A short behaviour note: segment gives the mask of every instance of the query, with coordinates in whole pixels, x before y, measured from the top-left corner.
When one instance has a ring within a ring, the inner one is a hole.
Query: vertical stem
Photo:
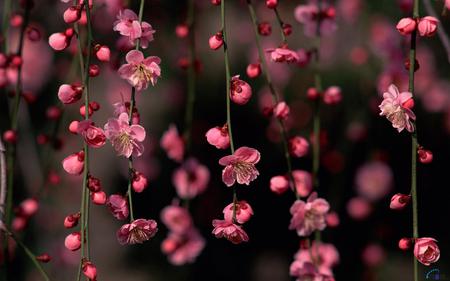
[[[5,204],[7,189],[7,183],[6,168],[5,147],[1,138],[0,139],[0,222],[4,221],[3,220],[5,209]]]
[[[284,44],[288,43],[287,42],[286,36],[285,35],[283,29],[284,22],[282,20],[277,8],[274,8],[275,16],[276,14],[277,21],[281,30],[281,37]]]
[[[278,96],[273,85],[265,56],[261,46],[260,37],[258,30],[258,22],[256,14],[253,6],[251,0],[247,0],[247,4],[252,21],[255,36],[255,40],[258,51],[259,59],[261,63],[261,67],[264,74],[272,96],[272,100],[274,105],[278,104],[279,100]],[[289,179],[292,184],[293,190],[298,200],[300,196],[297,191],[296,184],[292,172],[292,166],[291,157],[289,152],[287,131],[283,122],[279,119],[277,119],[279,127],[280,132],[282,137],[282,142],[284,151],[284,155],[286,162],[288,173]]]
[[[4,42],[3,48],[4,52],[4,53],[8,53],[9,27],[9,23],[11,11],[11,0],[6,0],[4,1],[2,19],[3,19],[2,24],[2,31]]]

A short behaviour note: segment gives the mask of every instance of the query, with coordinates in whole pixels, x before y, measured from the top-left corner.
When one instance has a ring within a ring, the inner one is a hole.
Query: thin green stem
[[[251,0],[247,0],[247,4],[248,8],[251,18],[254,32],[255,36],[255,40],[258,51],[259,58],[261,65],[262,70],[265,76],[266,82],[268,86],[271,93],[272,99],[274,105],[278,104],[279,99],[274,86],[273,87],[271,76],[269,70],[267,66],[267,62],[262,49],[260,36],[258,30],[258,22],[256,14],[253,6]],[[292,184],[292,187],[297,199],[300,197],[297,190],[295,181],[292,172],[292,164],[291,157],[289,151],[288,140],[288,136],[287,131],[283,122],[279,119],[277,119],[279,128],[282,138],[282,142],[284,151],[284,155],[286,162],[288,173],[289,179]]]
[[[9,46],[8,47],[9,35],[9,24],[11,12],[11,0],[6,0],[4,1],[2,19],[3,19],[2,24],[2,31],[4,43],[3,46],[4,53],[7,54]]]
[[[274,10],[277,20],[278,23],[281,31],[280,34],[281,32],[281,37],[284,44],[288,43],[287,42],[287,39],[285,35],[283,30],[284,30],[283,28],[284,24],[283,20],[282,20],[277,8],[274,8]]]

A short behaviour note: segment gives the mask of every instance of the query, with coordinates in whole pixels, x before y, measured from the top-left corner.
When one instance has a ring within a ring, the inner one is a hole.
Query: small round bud
[[[99,66],[95,64],[91,64],[89,67],[88,72],[90,77],[95,77],[99,75],[100,74],[100,70]]]
[[[18,139],[18,135],[17,135],[16,131],[12,130],[8,130],[3,133],[3,140],[8,143],[13,144],[15,144],[16,143]]]
[[[401,238],[398,243],[398,247],[402,250],[407,250],[411,247],[412,243],[412,239],[410,238]]]
[[[272,29],[270,23],[266,22],[262,22],[258,24],[258,31],[260,35],[265,36],[270,36],[272,31]]]

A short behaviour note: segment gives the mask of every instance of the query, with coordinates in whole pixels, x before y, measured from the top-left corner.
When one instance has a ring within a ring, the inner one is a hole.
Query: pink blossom
[[[295,136],[289,139],[289,151],[291,155],[297,157],[301,157],[306,156],[309,150],[309,142],[304,138],[299,136]]]
[[[239,201],[235,204],[231,203],[225,207],[223,211],[224,215],[224,219],[227,221],[233,221],[233,214],[235,213],[236,218],[236,222],[240,224],[243,224],[249,220],[253,214],[253,211],[250,205],[245,201]]]
[[[427,237],[423,237],[425,238],[417,238],[415,241],[414,250],[414,254],[418,261],[427,266],[438,261],[440,257],[440,251],[435,239],[433,238]]]
[[[176,234],[181,235],[185,234],[193,225],[192,219],[187,209],[176,205],[172,205],[164,208],[161,212],[161,220],[166,226],[170,231]]]
[[[162,135],[160,143],[161,147],[165,150],[169,158],[177,162],[181,162],[184,156],[185,149],[184,145],[184,141],[183,139],[179,134],[177,129],[175,125],[171,124],[166,132]]]
[[[324,103],[330,105],[334,105],[340,103],[342,99],[341,88],[336,86],[333,86],[326,89],[323,95],[323,99]]]
[[[285,47],[280,47],[282,48],[270,49],[266,50],[270,55],[271,61],[276,62],[297,63],[299,60],[299,55],[294,51]]]
[[[137,171],[135,171],[133,176],[132,183],[132,187],[134,191],[138,193],[143,192],[146,188],[148,184],[148,181],[146,177],[141,173]]]
[[[400,93],[398,89],[395,85],[391,84],[388,89],[388,92],[384,92],[383,95],[384,100],[382,102],[379,106],[381,111],[380,116],[386,116],[387,118],[398,131],[399,132],[406,128],[407,131],[412,132],[414,131],[414,123],[410,120],[415,120],[415,114],[408,108],[403,105],[412,98],[412,93],[408,92],[404,92]]]
[[[237,76],[233,76],[231,80],[230,97],[233,102],[239,105],[243,105],[247,103],[250,99],[252,95],[252,90],[250,86],[247,82],[244,81],[239,79],[239,75],[235,75]]]
[[[104,133],[103,129],[94,126],[94,123],[90,120],[84,120],[80,122],[79,122],[77,127],[77,131],[84,139],[86,143],[90,146],[94,148],[98,148],[103,146],[104,145],[106,141],[106,137]]]
[[[73,23],[79,20],[81,16],[81,10],[75,6],[70,6],[64,11],[63,18],[65,22],[69,24],[72,23]]]
[[[295,260],[291,265],[290,270],[291,277],[292,276],[297,277],[296,281],[335,281],[332,277],[324,275],[318,272],[317,268],[316,267],[312,262]]]
[[[219,32],[210,37],[208,42],[209,44],[210,49],[215,50],[219,49],[223,44],[224,42],[222,32]]]
[[[214,146],[219,149],[224,149],[228,148],[230,144],[230,140],[228,132],[228,128],[226,124],[222,127],[216,127],[212,128],[207,131],[206,136],[208,143]]]
[[[142,155],[144,148],[142,144],[145,138],[146,134],[145,130],[142,126],[138,125],[129,125],[128,120],[129,118],[127,113],[123,113],[117,118],[110,118],[107,124],[105,124],[104,129],[106,137],[109,139],[119,156],[122,155],[128,158],[132,155],[137,156]]]
[[[312,37],[316,36],[317,30],[317,26],[320,18],[320,24],[319,31],[321,36],[330,34],[336,30],[335,15],[335,9],[332,7],[327,5],[323,5],[320,12],[316,4],[312,3],[313,4],[300,5],[295,9],[294,14],[296,20],[304,25],[304,32],[306,36]]]
[[[64,243],[66,248],[71,251],[75,251],[81,248],[81,236],[80,232],[74,232],[66,236],[65,241]]]
[[[400,210],[404,208],[409,202],[411,199],[411,197],[412,196],[399,193],[396,193],[391,199],[390,205],[390,209],[396,210]]]
[[[118,241],[121,245],[142,243],[148,240],[154,236],[158,230],[157,224],[154,220],[138,219],[128,224],[123,225],[117,232],[117,237]]]
[[[312,180],[311,173],[308,172],[303,170],[295,170],[291,172],[295,182],[295,186],[297,190],[298,195],[302,197],[304,197],[308,196],[311,192],[313,187],[312,184]]]
[[[141,37],[142,33],[142,29],[140,24],[139,23],[138,17],[133,11],[129,9],[125,9],[125,10],[120,11],[114,24],[113,30],[118,31],[121,35],[130,37],[129,38],[131,42]]]
[[[308,198],[307,202],[300,200],[296,200],[290,209],[290,213],[292,214],[292,218],[289,227],[292,231],[294,228],[299,236],[309,236],[313,231],[318,230],[322,230],[326,228],[325,216],[329,210],[330,206],[326,200],[321,198],[317,198],[317,194],[313,193]]]
[[[109,47],[104,45],[103,46],[99,45],[98,44],[95,48],[96,51],[95,54],[98,60],[105,62],[108,62],[110,59],[111,54],[110,51]]]
[[[113,215],[113,216],[119,220],[123,220],[127,218],[129,214],[129,211],[127,199],[121,195],[117,194],[112,194],[114,195],[110,195],[106,203],[107,206],[110,211]]]
[[[320,274],[329,276],[333,276],[332,268],[338,264],[340,259],[339,254],[335,246],[331,244],[325,243],[321,243],[317,244],[313,242],[309,249],[300,249],[295,255],[295,260],[290,269],[291,276],[296,276],[296,269],[298,269],[298,265],[306,262],[311,263],[317,262],[317,269]]]
[[[105,205],[107,201],[107,197],[105,192],[101,190],[100,191],[92,192],[91,191],[91,195],[90,193],[92,203],[98,205]]]
[[[142,22],[141,25],[142,34],[140,40],[140,46],[144,49],[148,48],[150,42],[154,40],[154,35],[152,35],[156,32],[150,24],[146,22]]]
[[[148,86],[149,82],[154,86],[161,75],[161,70],[159,65],[161,62],[160,58],[155,56],[151,56],[146,58],[145,59],[143,53],[137,50],[132,50],[127,53],[126,58],[127,64],[122,65],[118,70],[118,73],[122,78],[127,80],[138,91],[145,90]]]
[[[16,211],[16,215],[19,215],[28,218],[34,215],[38,211],[39,207],[39,202],[34,198],[28,198],[21,202]]]
[[[347,211],[350,217],[351,217],[356,220],[361,220],[365,219],[369,216],[372,211],[372,207],[369,202],[365,199],[361,197],[355,197],[351,199],[350,199],[347,204]]]
[[[239,226],[235,224],[230,221],[222,220],[213,220],[212,224],[213,224],[214,228],[212,232],[216,237],[216,238],[220,238],[224,237],[225,238],[234,244],[238,244],[242,242],[246,242],[250,239],[249,238],[246,232]]]
[[[246,69],[247,76],[251,78],[255,78],[259,76],[261,73],[262,72],[260,63],[252,63],[248,65]]]
[[[53,33],[49,38],[49,44],[53,49],[57,51],[61,51],[68,47],[71,37],[65,36],[67,35],[63,32],[59,32],[61,33]]]
[[[412,33],[416,28],[417,25],[416,20],[413,19],[408,17],[409,18],[402,18],[398,23],[396,27],[399,32],[403,35],[408,35]]]
[[[393,175],[391,170],[389,166],[382,162],[378,161],[372,161],[365,164],[358,169],[356,176],[355,182],[358,194],[370,201],[374,201],[378,200],[382,198],[389,192],[392,187],[393,181]]]
[[[376,266],[380,264],[385,260],[386,256],[385,249],[384,251],[383,247],[378,244],[370,244],[363,250],[362,254],[362,258],[365,263],[369,266]]]
[[[241,147],[235,151],[233,155],[223,157],[219,160],[219,164],[225,167],[222,172],[222,179],[224,183],[228,186],[232,186],[236,181],[240,184],[244,184],[249,185],[251,181],[255,180],[259,174],[258,170],[254,166],[259,162],[260,158],[260,153],[255,149],[247,147]]]
[[[286,120],[288,118],[290,111],[290,109],[286,102],[282,101],[283,102],[280,102],[274,107],[273,112],[274,116],[280,119]]]
[[[83,172],[84,168],[84,153],[85,152],[81,151],[77,153],[74,153],[66,157],[62,162],[63,167],[66,172],[73,175],[79,175]]]
[[[428,16],[419,19],[419,22],[417,28],[420,36],[429,37],[433,36],[436,32],[438,27],[439,20],[434,17]]]
[[[178,196],[183,199],[191,199],[204,192],[208,186],[210,176],[210,172],[206,166],[202,165],[194,158],[189,158],[184,162],[182,166],[175,171],[172,178],[173,185],[175,186]]]
[[[401,238],[398,243],[398,245],[400,249],[405,251],[409,249],[410,248],[412,243],[412,239],[410,238]]]
[[[83,262],[82,271],[85,276],[90,280],[91,280],[95,281],[97,276],[97,270],[95,265],[91,262],[87,261],[88,262]]]
[[[190,229],[186,234],[181,236],[175,233],[170,233],[168,237],[162,242],[161,247],[163,253],[167,254],[170,262],[175,265],[182,265],[188,263],[193,263],[204,248],[205,244],[204,238],[200,234],[196,229]]]
[[[433,154],[430,150],[422,149],[424,148],[419,148],[417,152],[418,154],[419,161],[424,164],[428,164],[432,162],[433,158]]]
[[[289,182],[286,176],[275,176],[271,178],[270,183],[270,188],[274,193],[281,194],[288,190],[289,188]]]

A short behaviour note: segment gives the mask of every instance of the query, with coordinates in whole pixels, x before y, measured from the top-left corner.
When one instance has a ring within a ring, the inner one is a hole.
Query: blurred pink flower
[[[253,214],[253,211],[250,205],[245,201],[239,201],[235,204],[231,203],[225,207],[223,211],[224,215],[224,220],[232,222],[233,220],[233,214],[235,211],[236,218],[236,222],[240,224],[243,224],[249,220]]]
[[[298,236],[309,236],[313,231],[317,230],[321,230],[325,229],[326,225],[325,217],[330,208],[329,204],[326,200],[321,198],[317,198],[317,194],[313,193],[308,198],[307,202],[300,200],[296,200],[290,209],[290,213],[292,214],[292,218],[289,227],[292,230],[296,229]]]
[[[125,79],[138,91],[145,90],[148,86],[149,82],[154,86],[161,75],[161,70],[159,65],[161,62],[160,58],[155,56],[151,56],[146,58],[145,59],[143,53],[137,50],[133,50],[127,53],[126,58],[127,64],[123,64],[118,70],[118,74],[124,79]]]
[[[299,60],[299,55],[294,51],[285,47],[281,47],[281,48],[269,49],[265,50],[270,54],[271,61],[276,62],[297,63]]]
[[[184,142],[183,138],[179,135],[178,131],[175,125],[171,124],[166,132],[162,135],[160,143],[161,147],[165,150],[169,158],[177,162],[181,162],[183,160],[185,147],[184,146]]]
[[[384,249],[381,245],[377,244],[370,244],[365,247],[365,248],[362,253],[362,259],[366,265],[374,267],[380,265],[386,258],[386,254]]]
[[[163,253],[167,254],[170,262],[175,265],[182,265],[188,263],[193,263],[204,248],[205,244],[204,238],[200,234],[196,229],[192,228],[184,235],[179,235],[175,233],[170,233],[168,237],[162,242],[161,247]]]
[[[114,24],[113,30],[118,31],[121,35],[129,37],[130,41],[134,41],[136,39],[141,37],[142,33],[141,25],[139,23],[138,17],[133,11],[129,9],[125,9],[125,10],[120,11]]]
[[[300,23],[304,24],[304,32],[306,36],[312,37],[316,36],[317,31],[317,27],[319,16],[320,18],[320,25],[319,29],[320,35],[328,35],[336,30],[335,15],[335,10],[333,6],[323,5],[319,12],[317,5],[313,3],[310,4],[297,6],[294,12],[295,19]]]
[[[222,172],[222,179],[224,183],[228,186],[232,186],[236,181],[240,184],[244,184],[249,185],[251,181],[255,180],[259,174],[258,170],[254,166],[259,162],[260,158],[260,153],[255,149],[247,147],[241,147],[235,151],[233,155],[223,157],[219,160],[219,164],[225,167]]]
[[[372,207],[369,202],[365,199],[361,197],[355,197],[351,199],[350,199],[347,204],[347,211],[350,217],[356,220],[361,220],[365,219],[369,216],[372,211]]]
[[[312,178],[310,173],[306,171],[302,170],[295,170],[291,172],[294,179],[297,192],[301,197],[305,197],[309,195],[311,192],[313,188],[312,183]]]
[[[154,236],[158,230],[157,224],[154,220],[138,219],[128,224],[123,225],[117,232],[117,237],[118,241],[121,245],[142,243],[148,240]]]
[[[395,85],[391,84],[388,89],[388,91],[383,93],[383,100],[379,107],[381,111],[380,116],[386,116],[387,118],[398,131],[399,132],[406,128],[410,132],[414,132],[414,123],[410,120],[415,120],[415,115],[410,108],[405,107],[405,103],[412,99],[412,94],[409,92],[405,92],[399,93],[398,89]]]
[[[181,167],[174,171],[172,179],[173,185],[175,186],[178,196],[183,199],[191,199],[204,192],[208,186],[210,176],[210,172],[206,166],[202,165],[194,158],[190,158],[185,161]]]
[[[370,201],[374,201],[378,200],[382,198],[388,194],[392,186],[393,180],[393,175],[391,170],[389,166],[383,162],[377,161],[372,161],[366,163],[358,169],[356,176],[355,182],[357,190],[359,195],[365,198]]]
[[[275,176],[271,178],[270,183],[270,188],[272,192],[279,194],[281,194],[288,190],[289,186],[289,182],[287,177],[286,176],[278,175],[280,176]]]
[[[427,266],[438,261],[440,257],[440,251],[435,239],[433,238],[427,237],[423,237],[425,238],[417,238],[415,241],[414,250],[414,254],[418,261]]]
[[[234,244],[238,244],[242,242],[246,242],[250,239],[249,238],[246,232],[239,226],[229,221],[223,220],[213,220],[212,224],[213,224],[214,228],[212,232],[216,237],[216,238],[220,238],[224,237],[225,238]]]
[[[171,232],[176,234],[181,235],[185,234],[193,225],[191,216],[186,208],[174,205],[171,205],[164,208],[161,212],[161,220]]]
[[[85,141],[89,146],[94,148],[98,148],[102,147],[105,143],[106,141],[106,137],[104,133],[103,129],[96,127],[92,121],[90,120],[84,120],[79,122],[77,128],[78,134],[79,134],[83,137]]]
[[[289,151],[292,156],[298,157],[302,157],[306,155],[308,153],[309,149],[309,145],[308,140],[300,136],[295,136],[289,139]]]
[[[110,195],[106,203],[107,206],[110,211],[113,215],[113,216],[119,220],[123,220],[127,218],[129,214],[129,211],[127,199],[121,195],[117,194],[112,194],[114,195]]]
[[[331,244],[327,243],[321,243],[317,244],[313,242],[309,249],[300,249],[294,256],[295,260],[291,267],[291,276],[292,274],[292,269],[296,269],[296,265],[293,265],[297,262],[303,263],[307,262],[312,263],[317,261],[317,269],[319,273],[324,275],[333,276],[332,268],[338,264],[340,259],[339,254],[335,246]]]
[[[112,144],[119,156],[122,155],[128,158],[132,155],[136,156],[140,156],[143,152],[144,148],[142,144],[146,136],[145,130],[142,126],[138,125],[129,125],[128,120],[128,113],[123,113],[117,118],[112,118],[108,119],[108,123],[104,127],[105,134]]]

